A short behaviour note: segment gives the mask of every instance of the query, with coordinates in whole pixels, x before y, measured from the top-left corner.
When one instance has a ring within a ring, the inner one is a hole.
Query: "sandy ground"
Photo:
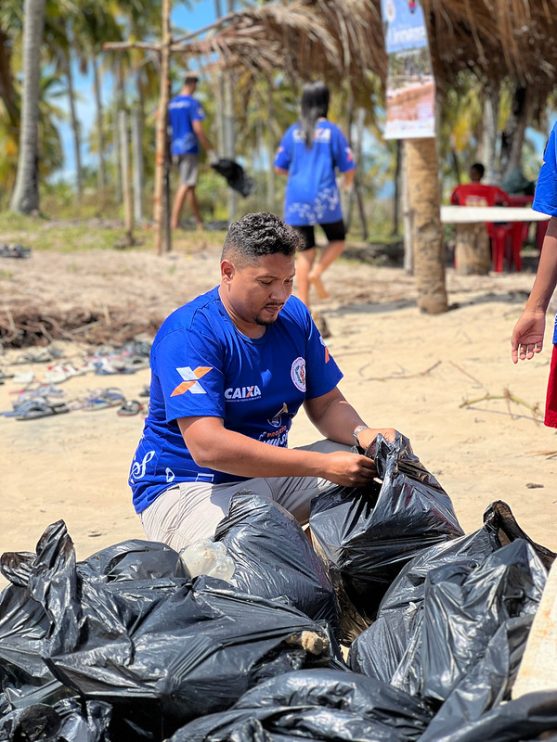
[[[557,437],[539,422],[548,371],[551,321],[543,355],[516,367],[510,362],[509,335],[532,282],[532,274],[460,277],[448,270],[449,299],[459,306],[440,317],[423,316],[416,308],[413,280],[397,268],[379,268],[345,259],[335,264],[326,278],[333,299],[318,306],[333,332],[328,345],[345,374],[342,391],[371,425],[395,426],[409,436],[420,459],[440,480],[453,501],[465,532],[481,527],[483,510],[496,498],[509,502],[520,524],[533,539],[557,551],[556,515]],[[143,425],[143,417],[118,417],[115,410],[80,411],[30,422],[0,417],[0,551],[31,551],[47,524],[64,518],[80,558],[123,539],[143,536],[140,523],[133,511],[126,480],[129,464]],[[82,285],[86,302],[88,286],[140,308],[126,293],[127,276],[142,275],[145,296],[153,303],[158,293],[161,314],[217,283],[218,248],[206,248],[201,259],[178,251],[171,260],[144,253],[105,253],[95,263],[90,254],[37,254],[31,261],[11,261],[9,267],[20,288],[37,281],[37,274],[52,278],[71,267],[74,291]],[[102,377],[89,374],[63,383],[68,399],[99,386],[119,386],[131,400],[149,380],[148,369],[132,375]],[[291,445],[301,445],[318,437],[309,421],[300,413],[291,435]],[[39,378],[46,365],[10,366],[23,351],[12,350],[0,355],[0,369],[15,371],[33,370]],[[9,409],[13,391],[22,385],[12,379],[0,387],[0,410]],[[79,348],[57,344],[74,354]],[[506,390],[521,403],[505,399]]]

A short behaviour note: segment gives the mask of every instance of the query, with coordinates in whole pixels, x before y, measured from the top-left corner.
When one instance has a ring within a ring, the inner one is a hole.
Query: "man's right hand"
[[[341,451],[332,453],[324,454],[325,465],[322,475],[325,479],[341,486],[358,487],[369,485],[376,473],[375,466],[373,460],[365,456],[348,452]]]
[[[512,354],[512,361],[516,364],[519,360],[529,360],[542,350],[545,326],[545,312],[541,309],[537,310],[525,310],[515,326],[511,338]]]

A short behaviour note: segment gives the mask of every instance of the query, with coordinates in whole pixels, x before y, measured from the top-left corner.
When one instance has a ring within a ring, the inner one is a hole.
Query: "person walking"
[[[336,180],[336,170],[343,174],[342,187],[347,190],[352,187],[356,166],[350,147],[341,129],[327,119],[330,96],[329,89],[322,81],[305,84],[302,91],[300,120],[288,128],[281,141],[274,162],[276,172],[287,176],[284,210],[284,220],[302,235],[303,246],[298,256],[296,276],[299,299],[309,308],[310,285],[314,286],[320,298],[327,298],[328,294],[322,281],[322,275],[344,250],[346,231],[343,219],[339,190]],[[314,228],[316,224],[322,227],[328,241],[318,260]]]
[[[542,351],[546,322],[546,313],[557,283],[557,123],[552,130],[544,154],[543,163],[539,173],[532,209],[550,216],[549,224],[542,246],[536,276],[532,290],[522,313],[513,330],[511,338],[511,355],[513,363],[520,361],[529,360]],[[544,424],[549,427],[557,428],[557,317],[556,317],[552,339],[553,347],[547,390]]]
[[[194,74],[188,74],[184,80],[184,84],[179,94],[171,99],[168,108],[169,121],[171,128],[171,154],[179,169],[180,183],[174,199],[171,217],[171,228],[178,229],[180,216],[184,203],[188,203],[198,228],[204,227],[196,192],[199,164],[199,144],[208,152],[212,150],[212,146],[204,132],[202,122],[206,118],[202,105],[194,96],[199,78]]]

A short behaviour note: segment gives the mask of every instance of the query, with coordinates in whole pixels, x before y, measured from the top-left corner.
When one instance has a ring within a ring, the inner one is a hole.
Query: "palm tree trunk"
[[[504,133],[502,150],[501,154],[503,173],[503,182],[516,168],[521,169],[522,152],[524,141],[528,117],[528,89],[522,86],[517,86],[514,92],[511,116]]]
[[[414,274],[416,278],[418,294],[418,307],[423,311],[430,314],[437,314],[447,311],[448,307],[445,279],[444,250],[440,217],[440,192],[436,143],[434,138],[406,140],[406,163],[410,206],[413,216],[413,234]]]
[[[93,54],[92,61],[94,88],[94,93],[96,109],[97,142],[98,148],[98,188],[101,193],[104,193],[107,181],[105,159],[105,141],[103,121],[103,106],[101,90],[101,83],[97,60]]]
[[[227,69],[224,74],[224,99],[225,121],[225,157],[235,160],[236,138],[236,134],[234,104],[234,74],[231,69]],[[228,189],[229,199],[228,197],[229,205],[228,209],[229,221],[233,221],[236,217],[238,200],[236,191],[230,188]],[[227,0],[227,12],[231,14],[234,10],[234,0]]]
[[[490,183],[495,183],[498,171],[497,160],[497,144],[498,122],[500,95],[500,88],[498,83],[488,82],[484,92],[483,119],[482,156],[484,165],[486,169],[485,178],[485,182]]]
[[[38,164],[38,134],[41,61],[41,50],[44,21],[45,0],[25,0],[24,11],[24,34],[23,67],[24,76],[22,110],[18,164],[16,180],[11,202],[11,210],[29,214],[39,209]]]
[[[71,56],[70,47],[63,51],[64,57],[65,74],[67,79],[68,89],[68,99],[70,115],[70,123],[73,135],[74,153],[76,173],[76,184],[78,201],[81,205],[83,193],[83,175],[81,157],[81,147],[80,126],[76,109],[75,91],[71,61]],[[70,38],[68,35],[68,40],[70,43]]]
[[[168,227],[168,212],[169,208],[168,199],[165,195],[165,173],[168,161],[168,108],[170,88],[169,70],[170,58],[170,47],[172,42],[170,21],[171,7],[171,0],[162,0],[162,24],[160,82],[160,90],[156,132],[155,177],[154,210],[154,219],[156,227],[155,247],[159,255],[171,250],[171,233]]]
[[[19,124],[19,112],[17,106],[11,66],[11,44],[6,33],[0,28],[0,99],[4,104],[10,123],[14,128]]]

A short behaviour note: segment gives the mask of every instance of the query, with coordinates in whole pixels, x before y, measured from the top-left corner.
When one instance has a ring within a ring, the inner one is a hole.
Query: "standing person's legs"
[[[175,195],[175,196],[172,208],[171,221],[171,225],[172,229],[177,229],[179,225],[180,214],[183,206],[188,189],[188,186],[181,183]]]
[[[310,507],[313,498],[338,486],[328,480],[318,477],[275,477],[264,480],[269,484],[274,500],[291,513],[301,525],[306,525],[309,519]],[[321,453],[330,453],[338,451],[350,451],[352,447],[325,439],[305,446],[297,447],[301,450],[317,451]]]
[[[198,174],[198,156],[194,154],[181,155],[179,162],[180,184],[175,197],[172,211],[171,224],[172,228],[177,229],[179,225],[180,214],[185,201],[191,209],[197,226],[203,226],[203,223],[195,190]]]
[[[309,283],[309,276],[316,256],[314,226],[300,226],[295,228],[301,235],[303,242],[303,246],[297,254],[296,273],[296,278],[298,294],[301,301],[309,308],[310,304],[309,295],[310,284]]]
[[[189,186],[186,196],[186,199],[188,202],[194,217],[197,227],[202,228],[203,226],[203,220],[200,211],[199,204],[196,193],[195,186]]]
[[[309,275],[309,282],[314,285],[319,297],[323,299],[329,298],[329,294],[322,281],[321,276],[342,253],[345,248],[345,238],[346,232],[343,220],[339,220],[338,222],[320,225],[323,229],[328,240],[328,244],[323,251],[318,262],[313,267]]]

